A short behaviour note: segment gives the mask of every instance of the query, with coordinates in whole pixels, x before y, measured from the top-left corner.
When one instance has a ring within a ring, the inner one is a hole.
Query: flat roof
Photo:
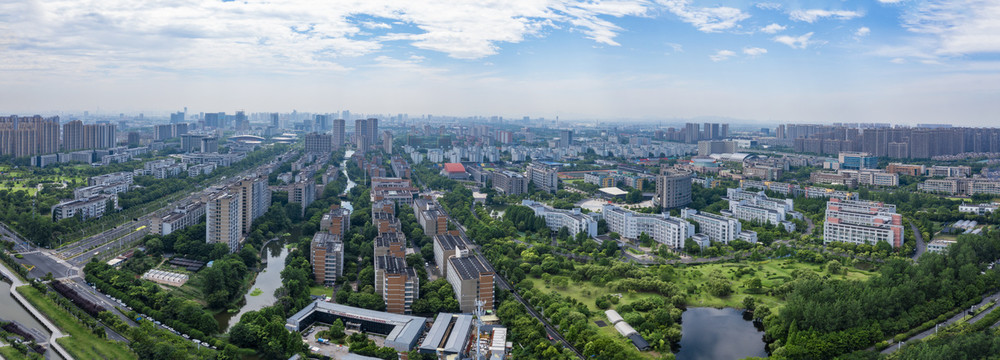
[[[438,242],[440,247],[445,250],[452,250],[457,247],[463,249],[468,248],[469,241],[463,236],[458,236],[450,234],[440,234],[434,236],[435,243]]]
[[[292,330],[299,329],[300,322],[316,311],[332,314],[344,317],[385,324],[396,325],[386,337],[386,343],[408,344],[416,341],[423,331],[426,318],[371,310],[332,303],[318,299],[287,319],[286,327]]]
[[[617,187],[607,187],[598,189],[600,191],[607,194],[616,196],[621,195],[625,195],[628,193],[627,192]]]
[[[474,279],[479,278],[480,274],[485,273],[492,273],[478,256],[469,256],[467,257],[452,257],[448,260],[451,264],[451,268],[455,270],[462,279]]]

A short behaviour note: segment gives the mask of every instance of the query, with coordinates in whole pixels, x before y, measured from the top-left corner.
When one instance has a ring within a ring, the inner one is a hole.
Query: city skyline
[[[1000,5],[982,1],[797,3],[728,1],[715,3],[675,0],[619,2],[521,2],[456,4],[427,2],[388,3],[372,2],[321,4],[242,2],[217,2],[168,7],[153,5],[137,10],[123,1],[18,3],[0,4],[0,48],[3,52],[0,106],[9,114],[114,109],[118,112],[169,111],[188,106],[194,111],[296,109],[309,113],[355,108],[358,112],[546,117],[566,120],[633,119],[651,121],[719,117],[770,123],[884,122],[897,124],[942,123],[973,127],[992,120],[1000,106],[994,100],[1000,91],[1000,71],[995,55],[1000,51]]]

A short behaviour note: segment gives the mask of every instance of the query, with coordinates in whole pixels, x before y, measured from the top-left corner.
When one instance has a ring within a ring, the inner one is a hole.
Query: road
[[[936,332],[936,328],[931,328],[914,336],[904,341],[904,344],[900,345],[894,345],[887,348],[882,351],[883,354],[888,354],[896,351],[908,341],[917,340],[922,339]],[[967,315],[966,311],[963,311],[958,314],[937,325],[941,327],[950,325],[963,318]],[[981,307],[990,301],[1000,299],[1000,291],[984,298],[981,302],[975,305],[975,308]],[[991,311],[983,311],[983,312],[970,320],[970,323],[980,319],[987,313]],[[993,308],[997,307],[995,304]]]
[[[275,165],[277,161],[273,160],[270,163],[246,170],[234,176],[220,179],[216,184],[206,187],[200,191],[194,192],[180,200],[171,202],[159,209],[121,225],[79,241],[56,251],[60,258],[69,260],[75,267],[84,265],[96,254],[104,258],[109,250],[119,250],[127,248],[134,242],[142,238],[152,230],[152,220],[161,217],[179,205],[189,203],[210,193],[213,188],[228,186],[238,181],[245,176],[261,172],[264,168]],[[291,151],[279,156],[284,159]]]
[[[583,359],[584,355],[565,339],[553,326],[526,301],[522,298],[516,290],[501,273],[497,272],[495,268],[481,252],[478,246],[471,246],[474,252],[495,275],[494,278],[499,286],[503,289],[510,291],[514,298],[524,306],[532,316],[539,320],[544,326],[548,334],[554,339],[562,343],[564,347],[574,352],[579,358]],[[451,218],[447,211],[442,211],[450,222],[455,224],[462,236],[467,238],[466,234],[466,230],[463,225]],[[441,210],[445,209],[442,205]]]
[[[916,227],[912,221],[908,221],[909,225],[911,229],[914,234],[916,244],[915,248],[915,252],[912,260],[917,260],[926,250],[926,246],[920,230]]]

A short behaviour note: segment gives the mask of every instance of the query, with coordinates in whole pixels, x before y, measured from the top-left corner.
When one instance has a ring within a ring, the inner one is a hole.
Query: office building
[[[667,214],[643,214],[627,210],[611,204],[603,205],[601,214],[607,223],[609,231],[618,233],[624,238],[634,240],[638,239],[640,235],[644,233],[648,235],[655,241],[675,249],[682,249],[685,244],[685,240],[695,233],[695,226],[686,220],[672,217]]]
[[[558,189],[558,174],[559,168],[555,166],[551,166],[537,162],[533,162],[527,166],[527,177],[531,183],[534,183],[537,190],[551,193],[555,193]]]
[[[332,135],[328,134],[314,133],[305,134],[305,151],[312,153],[327,154],[331,153],[333,148]]]
[[[200,140],[201,146],[200,144],[200,149],[202,153],[218,153],[218,138],[214,137],[202,137]]]
[[[520,195],[528,192],[528,187],[529,179],[522,174],[506,170],[500,170],[492,173],[492,184],[494,189],[502,194],[511,195]]]
[[[178,112],[174,113],[170,113],[170,123],[174,124],[177,123],[181,123],[185,121],[185,113],[183,112]]]
[[[566,149],[570,147],[573,143],[573,130],[560,130],[560,140],[559,144],[561,148]]]
[[[545,218],[547,226],[553,231],[557,232],[564,227],[568,229],[570,236],[574,237],[579,233],[584,233],[589,237],[597,236],[597,221],[592,217],[582,213],[580,208],[575,208],[571,210],[564,210],[554,209],[543,204],[530,200],[522,200],[521,205],[529,207],[534,211],[535,215]]]
[[[461,312],[470,313],[477,309],[476,301],[483,301],[483,308],[489,310],[494,308],[494,273],[479,256],[474,256],[452,257],[448,259],[448,271],[446,278],[453,288]]]
[[[345,119],[333,119],[332,138],[332,147],[335,149],[339,149],[343,147],[345,143]]]
[[[286,320],[285,328],[291,332],[303,331],[316,322],[331,324],[339,319],[345,324],[355,324],[358,330],[367,333],[378,334],[385,337],[384,345],[400,352],[406,352],[414,349],[424,332],[428,319],[420,317],[383,312],[348,306],[324,301],[319,298]]]
[[[714,154],[735,153],[737,149],[737,142],[733,141],[706,140],[702,141],[698,141],[698,156],[708,156]]]
[[[662,209],[668,209],[681,207],[691,203],[691,180],[693,176],[691,172],[680,171],[668,169],[663,169],[656,179],[656,193],[654,199],[654,204]]]
[[[900,175],[915,176],[919,176],[924,175],[925,169],[924,165],[914,165],[898,163],[891,163],[886,167],[886,172],[893,173]]]
[[[227,245],[231,253],[239,252],[242,235],[242,211],[241,196],[227,191],[223,191],[212,196],[207,203],[206,216],[206,242],[211,243],[222,243]]]
[[[872,169],[877,168],[878,162],[878,158],[867,153],[863,152],[840,152],[838,156],[838,161],[840,164],[840,168],[845,169]]]
[[[337,279],[343,274],[343,262],[344,250],[342,237],[338,235],[321,232],[315,233],[310,246],[310,261],[312,265],[315,281],[318,284],[331,285],[335,284]]]
[[[902,246],[904,239],[904,231],[901,215],[896,213],[894,205],[871,201],[851,201],[835,199],[831,199],[827,204],[826,217],[824,224],[824,243],[837,241],[850,243],[875,245],[882,240],[897,248]]]
[[[727,244],[731,241],[738,239],[742,231],[741,224],[737,219],[709,213],[701,213],[693,209],[685,208],[681,210],[681,218],[695,221],[698,225],[698,233],[707,235],[712,241],[721,242]]]
[[[410,314],[413,301],[419,298],[419,280],[414,268],[407,266],[403,258],[389,255],[375,256],[375,287],[376,293],[380,294],[385,302],[387,312],[398,314]]]
[[[762,224],[780,225],[790,232],[795,230],[795,224],[786,220],[786,216],[791,215],[796,218],[802,218],[801,214],[793,211],[793,199],[772,199],[768,197],[762,192],[757,193],[749,192],[739,189],[733,189],[731,188],[727,190],[727,199],[729,203],[729,212],[735,218],[753,223]]]

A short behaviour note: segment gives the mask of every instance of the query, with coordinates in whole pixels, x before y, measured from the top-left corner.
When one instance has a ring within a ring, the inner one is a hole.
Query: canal
[[[676,360],[704,360],[727,359],[740,359],[748,357],[768,357],[763,339],[764,332],[757,329],[751,321],[744,320],[741,310],[730,308],[717,309],[700,307],[702,308],[689,308],[682,314],[682,337],[679,345],[680,349],[676,356]]]
[[[7,321],[15,321],[27,327],[38,331],[46,337],[46,342],[51,335],[51,332],[29,313],[27,309],[25,308],[10,295],[11,284],[5,280],[0,282],[0,309],[4,309],[0,313],[0,319]],[[48,347],[44,355],[46,359],[63,359],[55,351]]]

